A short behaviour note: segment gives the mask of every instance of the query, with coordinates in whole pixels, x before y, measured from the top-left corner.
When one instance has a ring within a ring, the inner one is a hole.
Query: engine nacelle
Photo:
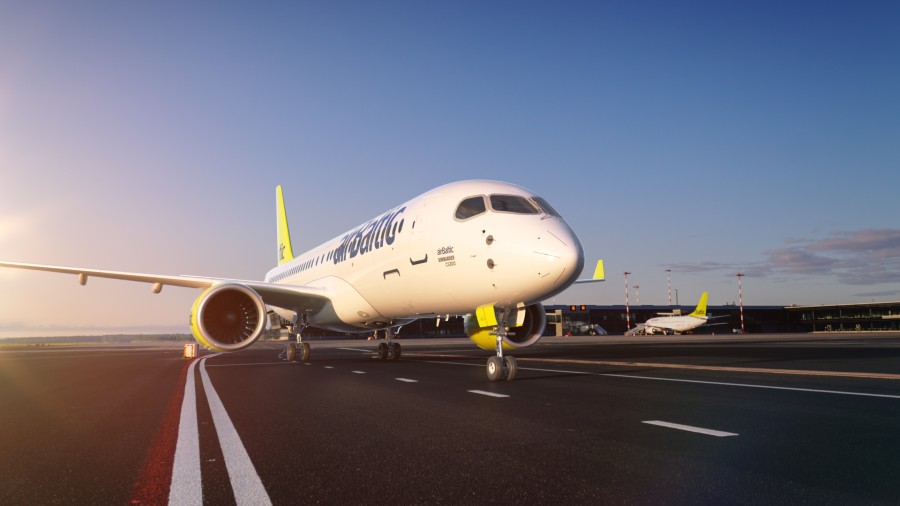
[[[236,283],[226,283],[211,287],[203,292],[194,303],[191,313],[191,327],[192,333],[197,341],[208,348],[220,352],[238,351],[251,345],[264,333],[267,311],[262,299],[252,288]]]
[[[523,322],[521,326],[510,327],[507,337],[503,341],[503,349],[508,350],[526,347],[536,343],[542,337],[546,324],[546,312],[541,304],[533,304],[521,309],[525,313]],[[496,349],[496,334],[494,334],[494,327],[480,327],[476,315],[465,315],[464,320],[464,329],[470,339],[478,346],[483,349],[490,350]]]

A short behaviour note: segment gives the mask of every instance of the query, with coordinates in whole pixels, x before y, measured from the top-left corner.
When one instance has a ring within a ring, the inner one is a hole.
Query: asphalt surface
[[[520,370],[515,382],[488,382],[483,368],[486,355],[467,340],[405,341],[401,361],[375,360],[373,342],[314,342],[310,364],[284,362],[281,343],[260,343],[243,352],[182,360],[180,345],[138,345],[0,350],[0,504],[167,504],[266,504],[899,504],[900,495],[900,336],[846,335],[816,335],[672,338],[546,338],[536,346],[515,352]]]

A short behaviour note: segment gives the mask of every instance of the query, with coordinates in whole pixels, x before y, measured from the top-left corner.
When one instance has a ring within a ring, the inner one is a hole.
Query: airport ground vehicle
[[[582,321],[568,321],[563,324],[563,330],[565,335],[589,335],[593,336],[600,335],[607,335],[607,331],[602,326]]]

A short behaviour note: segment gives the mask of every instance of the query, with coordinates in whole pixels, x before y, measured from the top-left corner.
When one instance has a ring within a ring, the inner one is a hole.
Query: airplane
[[[643,324],[642,332],[650,336],[656,332],[660,332],[665,335],[669,332],[676,333],[685,332],[691,330],[707,323],[708,319],[706,312],[708,295],[708,292],[703,292],[697,306],[693,312],[687,315],[679,316],[674,315],[664,316],[660,316],[649,319]]]
[[[485,364],[489,381],[512,380],[518,371],[515,358],[503,352],[533,345],[542,337],[547,318],[541,303],[575,283],[603,281],[603,261],[599,260],[593,278],[577,279],[584,265],[583,249],[575,233],[546,200],[519,186],[499,181],[471,180],[446,184],[405,202],[298,256],[293,254],[282,187],[276,186],[277,265],[266,273],[263,281],[181,275],[175,276],[8,262],[0,262],[3,267],[76,274],[81,285],[96,277],[151,283],[155,295],[166,285],[203,290],[190,311],[190,324],[193,337],[207,348],[221,353],[245,349],[263,336],[267,323],[287,329],[292,341],[285,347],[288,360],[309,361],[310,345],[302,339],[308,326],[355,333],[384,329],[387,338],[378,347],[379,359],[400,359],[402,346],[392,338],[400,327],[419,318],[463,315],[465,333],[479,348],[496,351]]]

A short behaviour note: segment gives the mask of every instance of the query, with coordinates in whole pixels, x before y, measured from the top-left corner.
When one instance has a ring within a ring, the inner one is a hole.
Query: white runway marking
[[[332,369],[335,367],[331,366],[324,366],[325,369]]]
[[[598,374],[603,376],[620,377],[624,378],[648,380],[676,382],[740,387],[745,388],[753,388],[818,393],[845,395],[867,397],[900,399],[898,395],[864,393],[858,392],[842,391],[788,387],[784,387],[761,385],[706,381],[650,377],[629,375],[615,374]]]
[[[738,387],[804,392],[811,393],[844,395],[866,397],[900,399],[900,395],[878,394],[860,392],[814,389],[747,384],[739,383],[719,382],[643,376],[609,373],[599,373],[586,371],[534,368],[518,366],[519,371],[533,371],[549,373],[557,373],[588,376],[603,376],[645,380],[701,384]],[[425,362],[440,364],[485,367],[481,364],[439,361],[429,361]]]
[[[412,383],[416,383],[419,381],[417,380],[405,378],[396,378],[394,379],[401,382]]]
[[[354,370],[353,372],[352,370],[352,373],[357,374],[367,374],[363,371]]]
[[[234,494],[235,500],[238,505],[271,505],[271,501],[255,469],[237,432],[209,378],[205,368],[205,358],[200,365],[201,377],[224,458]]]
[[[468,392],[481,395],[493,397],[498,398],[508,398],[509,396],[510,395],[501,394],[490,392],[479,390],[468,390]]]
[[[197,362],[195,359],[190,365],[187,372],[184,394],[181,410],[179,428],[169,492],[169,505],[202,505],[202,491],[196,399],[194,369]]]
[[[661,421],[643,421],[642,423],[664,427],[685,431],[720,437],[738,436],[738,434],[691,426]]]
[[[348,351],[353,351],[367,353],[371,353],[375,351],[376,350],[371,349],[367,349],[349,348],[338,348],[336,349]]]
[[[243,363],[221,364],[212,364],[207,367],[239,367],[248,366],[271,365],[290,365],[292,362],[282,361],[272,362],[250,363]]]

